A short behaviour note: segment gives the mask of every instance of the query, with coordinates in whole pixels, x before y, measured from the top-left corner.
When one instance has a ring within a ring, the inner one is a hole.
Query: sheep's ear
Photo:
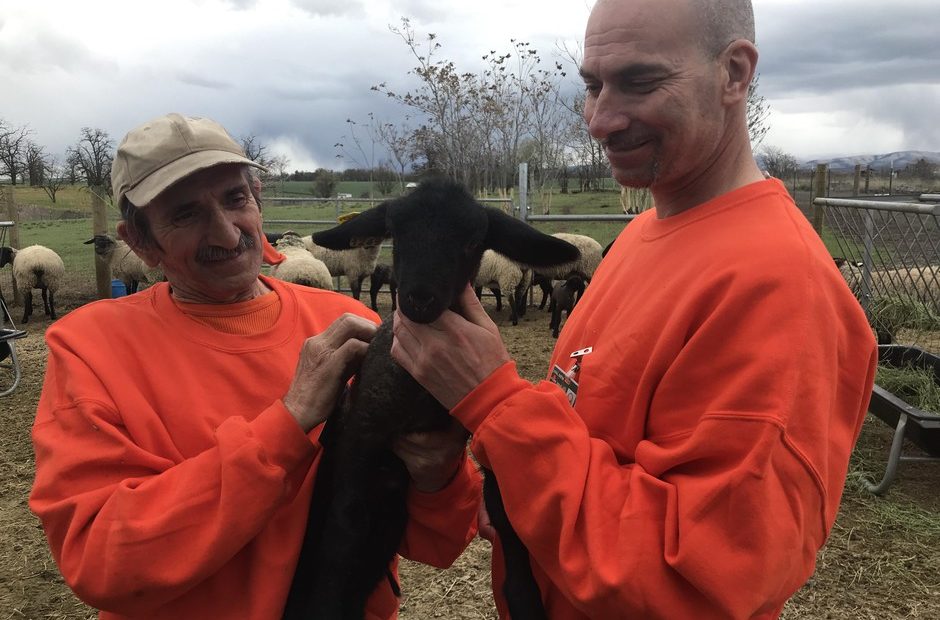
[[[544,267],[571,262],[579,258],[580,252],[576,246],[557,238],[539,231],[525,223],[506,214],[497,208],[485,207],[488,218],[488,227],[485,243],[487,247],[517,262],[536,267]]]
[[[84,242],[82,243],[84,244],[91,244],[95,242],[95,238],[92,238],[88,240]]]
[[[312,238],[315,244],[329,249],[340,250],[364,246],[375,245],[388,236],[386,217],[388,202],[383,202],[374,208],[367,210],[335,227],[326,230],[313,233]]]

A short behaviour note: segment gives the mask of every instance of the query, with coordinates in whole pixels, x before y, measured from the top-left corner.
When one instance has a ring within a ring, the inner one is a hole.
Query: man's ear
[[[726,80],[723,85],[722,100],[725,105],[731,106],[742,102],[746,102],[749,86],[755,75],[758,56],[758,52],[754,44],[745,39],[739,39],[730,43],[721,54],[721,62],[726,75]]]
[[[127,225],[126,221],[121,221],[116,225],[116,230],[119,238],[125,241],[132,250],[151,268],[157,268],[160,264],[160,255],[157,247],[150,243],[143,243],[136,229]]]

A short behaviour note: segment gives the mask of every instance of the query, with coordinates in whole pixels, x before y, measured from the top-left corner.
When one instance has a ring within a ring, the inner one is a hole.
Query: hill
[[[940,165],[940,152],[924,151],[899,151],[886,154],[874,155],[864,155],[824,158],[801,162],[801,168],[812,168],[821,163],[828,163],[831,170],[844,171],[854,170],[855,165],[859,164],[863,167],[870,165],[872,169],[881,170],[886,170],[890,169],[901,170],[923,158],[936,165]]]

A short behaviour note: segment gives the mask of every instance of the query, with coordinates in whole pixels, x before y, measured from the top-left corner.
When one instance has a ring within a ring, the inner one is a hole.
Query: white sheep
[[[301,237],[292,231],[287,231],[276,242],[275,247],[286,259],[271,269],[271,276],[281,280],[294,283],[327,290],[333,290],[332,276],[326,265],[320,260],[316,258],[307,250]]]
[[[589,236],[569,233],[554,233],[553,236],[574,245],[579,249],[581,254],[578,260],[560,265],[552,268],[541,268],[535,269],[535,273],[543,275],[552,280],[566,280],[572,273],[581,276],[587,283],[593,276],[594,272],[601,261],[603,249],[599,242]]]
[[[872,271],[870,275],[870,293],[872,298],[907,297],[935,310],[940,310],[940,266],[936,265]],[[854,295],[861,298],[864,276],[864,263],[835,258],[835,262]]]
[[[109,263],[112,277],[123,281],[127,289],[128,294],[136,293],[140,282],[151,283],[163,280],[163,274],[159,269],[149,267],[123,240],[115,239],[108,235],[95,235],[92,239],[86,240],[84,244],[93,244],[96,255],[100,256]]]
[[[539,309],[544,308],[545,304],[551,293],[554,280],[566,280],[573,275],[577,275],[581,277],[585,285],[589,283],[604,254],[604,249],[594,238],[584,235],[569,233],[554,233],[552,236],[563,240],[576,246],[581,254],[578,260],[547,269],[541,268],[533,270],[533,282],[539,284],[543,294]],[[579,292],[574,302],[581,297]]]
[[[381,239],[370,240],[369,243],[347,250],[332,250],[318,245],[313,242],[312,235],[307,235],[302,238],[305,248],[316,258],[324,263],[332,276],[345,276],[349,282],[353,297],[359,301],[363,279],[372,274],[376,265],[381,246]]]
[[[510,308],[512,325],[517,325],[519,316],[525,313],[525,294],[531,282],[531,270],[519,264],[492,250],[486,250],[483,254],[478,271],[473,283],[478,295],[484,286],[490,288],[497,296],[498,303],[500,292],[506,292],[508,299],[508,304]],[[497,311],[501,304],[497,303]]]
[[[0,268],[12,262],[13,275],[18,289],[24,298],[24,313],[22,322],[27,323],[32,313],[32,291],[35,287],[41,290],[45,314],[54,320],[56,317],[54,305],[54,296],[64,279],[65,269],[63,261],[55,251],[40,245],[34,245],[18,250],[5,246],[0,253]]]

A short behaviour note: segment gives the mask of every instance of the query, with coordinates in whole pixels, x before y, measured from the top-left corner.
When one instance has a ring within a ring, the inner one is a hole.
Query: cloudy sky
[[[403,41],[388,29],[407,16],[418,34],[436,33],[442,54],[462,71],[477,71],[487,50],[509,51],[511,38],[529,41],[548,60],[556,48],[579,44],[592,0],[0,0],[0,118],[13,126],[29,125],[35,140],[53,154],[62,154],[86,125],[107,130],[116,143],[132,126],[169,111],[217,119],[235,136],[255,135],[271,150],[290,158],[290,169],[341,168],[355,163],[336,159],[336,142],[349,141],[347,118],[365,122],[370,112],[383,121],[398,121],[406,111],[369,87],[383,81],[402,92],[418,84],[408,73],[415,63]],[[770,105],[770,131],[764,142],[804,159],[908,150],[940,151],[940,5],[937,0],[754,0],[759,52],[759,91]]]

